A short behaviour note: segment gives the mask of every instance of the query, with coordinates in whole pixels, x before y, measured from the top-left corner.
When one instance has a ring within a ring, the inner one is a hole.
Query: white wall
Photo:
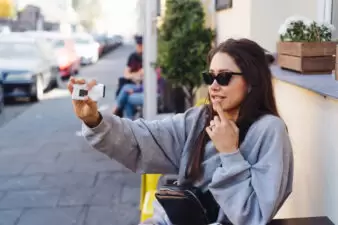
[[[292,194],[280,211],[278,217],[295,217],[318,216],[327,216],[336,224],[338,224],[338,130],[338,100],[327,98],[299,87],[286,83],[282,81],[274,80],[275,92],[279,110],[288,127],[289,132],[293,147],[295,163],[294,189]]]
[[[325,1],[323,0],[285,0],[281,1],[267,0],[233,0],[233,8],[220,11],[217,12],[216,20],[217,24],[218,42],[222,41],[230,37],[247,37],[256,41],[266,49],[274,52],[276,49],[276,43],[278,40],[278,29],[287,17],[295,15],[300,15],[308,17],[311,19],[318,19],[318,1]]]
[[[338,100],[327,98],[312,92],[278,80],[274,80],[275,91],[279,110],[288,127],[293,147],[295,159],[295,172],[293,193],[276,216],[282,218],[316,216],[328,216],[334,223],[338,225]],[[271,52],[276,52],[276,43],[279,39],[278,34],[279,25],[288,17],[295,15],[305,16],[316,21],[319,17],[326,17],[322,7],[323,0],[290,0],[276,1],[268,0],[233,0],[233,8],[216,12],[218,39],[218,43],[230,37],[247,37],[256,41]]]
[[[336,28],[336,29],[333,34],[333,38],[336,39],[338,38],[338,0],[332,0],[332,23]]]
[[[257,42],[270,51],[276,52],[276,43],[279,39],[278,30],[280,26],[285,20],[288,17],[296,15],[304,16],[314,20],[318,19],[317,0],[285,0],[281,1],[261,0],[254,0],[251,4],[251,28],[250,37]]]
[[[252,0],[233,0],[233,8],[229,9],[218,11],[216,15],[216,20],[217,42],[219,43],[231,37],[237,38],[238,37],[250,37],[250,28],[251,12],[251,8]]]

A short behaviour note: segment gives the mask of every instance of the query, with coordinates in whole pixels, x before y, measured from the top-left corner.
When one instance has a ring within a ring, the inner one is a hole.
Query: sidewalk
[[[34,106],[15,120],[9,123],[0,130],[1,141],[7,139],[7,143],[2,142],[0,149],[0,225],[97,225],[138,224],[139,220],[138,206],[140,197],[140,175],[129,172],[118,163],[110,159],[101,153],[91,149],[83,139],[74,135],[79,128],[78,120],[63,115],[71,115],[71,109],[67,104],[69,99],[61,99],[47,102]],[[54,124],[36,130],[36,135],[43,139],[37,140],[30,131],[32,128],[51,121],[52,117],[35,117],[43,109],[56,110],[54,116]],[[173,114],[162,114],[157,116],[158,120]],[[61,117],[63,121],[55,122],[57,116]],[[69,142],[69,136],[74,140]],[[15,140],[11,138],[16,134]]]
[[[129,172],[118,163],[89,147],[82,137],[76,137],[75,133],[79,128],[79,121],[71,117],[72,113],[68,98],[59,100],[47,101],[33,107],[13,121],[0,128],[0,135],[1,139],[0,150],[0,225],[92,225],[137,224],[139,220],[138,206],[141,180],[140,175]],[[36,117],[42,110],[48,110],[48,116]]]
[[[141,175],[132,173],[115,161],[92,149],[80,134],[81,124],[74,114],[69,96],[66,90],[59,91],[61,97],[48,99],[35,104],[14,119],[0,127],[0,225],[124,225],[139,224],[139,207]],[[108,55],[97,64],[82,70],[81,77],[90,78],[95,76],[102,82],[108,84],[107,97],[101,104],[110,104],[114,101],[115,91],[114,85],[111,81],[123,71],[125,59],[130,51],[129,47],[123,47]]]

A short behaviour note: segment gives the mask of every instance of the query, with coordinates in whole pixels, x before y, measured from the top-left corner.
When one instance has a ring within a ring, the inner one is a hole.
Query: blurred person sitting
[[[126,118],[133,119],[135,115],[136,111],[136,107],[141,106],[143,106],[144,100],[144,89],[142,84],[138,85],[132,84],[125,84],[121,89],[116,99],[116,105],[114,109],[113,113],[121,117],[125,116]],[[163,81],[161,77],[160,68],[157,68],[156,71],[158,84],[157,93],[160,94],[162,87],[162,81]],[[116,112],[120,112],[120,110],[122,115],[121,115]]]
[[[128,89],[140,88],[139,87],[142,82],[143,78],[143,68],[142,64],[143,58],[142,60],[143,48],[143,40],[142,36],[135,36],[136,46],[136,51],[130,54],[128,58],[126,67],[124,71],[124,76],[119,78],[118,84],[118,88],[116,92],[116,96],[117,98],[122,89],[125,85],[128,85]],[[117,115],[122,116],[123,108],[116,108],[116,106],[113,110],[113,113]]]

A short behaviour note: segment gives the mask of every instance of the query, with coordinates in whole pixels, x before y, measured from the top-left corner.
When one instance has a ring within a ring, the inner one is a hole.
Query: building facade
[[[278,213],[276,217],[281,218],[322,216],[328,216],[334,224],[338,224],[338,179],[336,175],[338,171],[338,141],[337,137],[338,129],[338,97],[333,97],[298,84],[287,82],[275,76],[277,66],[272,68],[274,89],[279,112],[287,126],[294,152],[294,185],[292,193]],[[260,0],[202,0],[206,10],[207,17],[206,22],[207,26],[215,28],[217,37],[217,44],[229,38],[248,38],[257,42],[264,48],[273,53],[276,53],[276,46],[279,39],[278,31],[281,24],[290,16],[303,16],[318,22],[332,23],[336,28],[334,39],[338,39],[338,0],[286,0],[282,1]],[[207,89],[203,86],[197,94],[197,100],[207,96]],[[331,86],[327,88],[338,94],[338,84],[332,78]],[[296,77],[298,82],[303,82],[302,79],[308,79],[310,75],[304,76],[294,73],[288,75]],[[323,75],[323,79],[327,79],[331,74]],[[316,79],[321,79],[318,74]]]
[[[336,225],[338,222],[338,179],[336,175],[338,171],[338,141],[337,137],[338,129],[338,98],[326,96],[323,92],[318,92],[300,85],[309,79],[309,75],[302,76],[294,72],[287,75],[294,77],[300,83],[286,82],[275,76],[273,80],[277,104],[281,115],[287,125],[294,152],[295,166],[294,187],[292,193],[280,211],[277,217],[297,217],[328,216]],[[315,21],[333,23],[338,29],[338,0],[286,0],[282,1],[260,0],[235,0],[229,1],[219,0],[215,3],[220,2],[224,5],[216,9],[216,20],[217,42],[219,43],[231,37],[244,37],[252,39],[271,52],[276,52],[276,45],[279,40],[278,30],[281,24],[290,16],[304,16]],[[334,87],[335,82],[332,78],[331,86],[326,88],[338,91],[338,84]],[[327,74],[321,79],[330,79],[331,74]],[[274,76],[276,72],[277,66],[271,69]],[[333,38],[338,38],[336,29]],[[225,1],[232,4],[224,6]],[[321,76],[317,75],[319,81]],[[280,73],[287,73],[285,70]]]
[[[72,0],[60,0],[56,1],[36,0],[16,0],[16,4],[18,15],[18,20],[23,27],[24,25],[26,29],[33,30],[45,30],[66,32],[67,33],[75,31],[73,27],[80,23],[79,22],[78,17],[75,11],[72,7]]]

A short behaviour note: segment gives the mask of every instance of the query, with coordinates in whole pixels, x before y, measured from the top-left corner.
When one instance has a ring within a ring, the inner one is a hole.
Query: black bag
[[[210,192],[204,193],[199,189],[195,187],[186,185],[181,186],[175,184],[163,185],[155,194],[155,197],[162,206],[170,220],[174,225],[204,225],[209,224],[216,221],[218,215],[219,207]]]
[[[186,170],[185,172],[187,180],[182,184],[177,184],[177,182],[165,185],[159,188],[159,191],[155,195],[157,201],[161,204],[165,211],[168,217],[172,224],[177,225],[205,225],[213,223],[217,221],[219,211],[220,207],[209,190],[204,192],[199,188],[195,187]],[[205,145],[204,143],[207,141],[206,135],[200,139],[200,144]]]
[[[163,185],[155,194],[156,199],[161,205],[164,209],[170,221],[175,225],[205,225],[217,222],[220,207],[209,190],[204,193],[198,188],[194,187],[189,181],[184,185],[178,185],[174,182],[170,183],[172,184]],[[243,121],[236,125],[240,128],[239,139],[240,145],[244,140],[245,136],[251,125],[255,120],[250,121]],[[205,137],[201,139],[203,141],[201,142],[208,141]],[[225,224],[231,224],[230,222]]]

